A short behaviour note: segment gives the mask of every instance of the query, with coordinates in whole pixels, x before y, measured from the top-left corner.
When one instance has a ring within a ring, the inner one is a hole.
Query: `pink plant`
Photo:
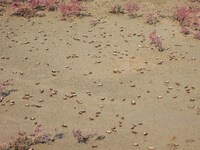
[[[55,10],[57,6],[56,1],[54,0],[30,0],[29,2],[31,7],[34,9],[42,9]]]
[[[14,84],[12,82],[14,81],[11,79],[9,80],[5,80],[7,81],[0,82],[0,96],[2,96],[5,91],[4,91],[8,86]]]
[[[155,46],[159,48],[159,50],[160,50],[164,49],[162,47],[162,43],[158,36],[157,37],[156,31],[152,31],[154,32],[150,33],[149,38]]]
[[[190,23],[190,14],[191,16],[190,12],[191,14],[190,8],[189,8],[186,6],[182,6],[180,7],[176,7],[174,14],[174,18],[181,23],[181,25],[185,26],[183,25],[189,25]]]
[[[194,30],[200,30],[200,18],[196,16],[193,18],[192,28],[193,26]]]
[[[200,2],[200,0],[189,0],[192,2]]]
[[[200,31],[194,31],[193,35],[194,33],[194,38],[198,39],[199,41],[200,39]]]
[[[11,15],[17,15],[26,17],[31,16],[33,16],[35,13],[31,7],[28,3],[20,2],[14,2],[12,3],[11,4],[9,9],[10,11]]]
[[[75,130],[72,131],[74,136],[77,140],[79,143],[86,143],[89,138],[89,136],[83,136],[81,131],[79,130],[73,131]]]
[[[12,0],[0,0],[0,5],[7,4],[11,4],[12,2]]]
[[[62,17],[71,16],[75,16],[80,15],[80,14],[83,9],[83,8],[78,0],[72,0],[68,3],[66,3],[64,2],[60,4],[59,8],[62,15]]]
[[[138,14],[136,14],[139,9],[140,9],[138,4],[130,2],[127,3],[127,5],[126,3],[124,7],[125,11],[129,14],[127,15],[131,15],[135,16]]]
[[[181,32],[182,33],[186,35],[190,34],[190,28],[188,27],[182,27]]]
[[[155,13],[148,13],[146,16],[146,23],[151,24],[149,25],[156,24],[158,21],[158,15]]]
[[[64,135],[63,133],[54,134],[56,135],[52,136],[50,134],[46,134],[42,132],[42,131],[39,126],[34,132],[33,134],[29,135],[28,135],[24,132],[20,132],[15,136],[12,138],[13,140],[7,143],[0,143],[0,150],[29,150],[32,145],[36,145],[42,143],[47,143],[52,142],[56,140],[61,139],[65,136]]]

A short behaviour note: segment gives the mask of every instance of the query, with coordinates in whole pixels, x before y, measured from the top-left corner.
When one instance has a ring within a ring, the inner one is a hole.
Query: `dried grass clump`
[[[157,24],[155,23],[159,22],[157,13],[153,12],[151,13],[146,14],[146,23],[151,24],[149,25]]]
[[[97,134],[91,134],[83,135],[83,133],[79,130],[72,130],[73,134],[73,135],[77,140],[78,143],[87,143],[88,142],[90,138],[92,138]]]
[[[119,4],[116,4],[112,6],[111,7],[109,12],[115,14],[124,14],[124,7],[123,6]]]

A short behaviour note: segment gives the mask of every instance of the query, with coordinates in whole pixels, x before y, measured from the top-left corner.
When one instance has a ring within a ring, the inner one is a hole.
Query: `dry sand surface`
[[[159,23],[153,26],[146,24],[143,17],[130,19],[125,15],[114,15],[105,11],[111,2],[105,1],[85,2],[92,16],[80,18],[76,18],[72,21],[59,21],[59,12],[49,12],[42,18],[36,17],[29,20],[25,18],[11,17],[7,14],[0,17],[0,77],[1,81],[12,79],[14,84],[8,89],[16,89],[2,100],[0,108],[0,141],[5,142],[10,140],[13,135],[20,131],[24,131],[29,134],[40,124],[45,133],[63,132],[65,137],[50,144],[39,144],[32,147],[36,150],[81,150],[95,149],[104,150],[144,150],[148,149],[167,150],[177,149],[182,150],[200,150],[200,41],[190,36],[185,36],[180,33],[180,26],[168,18],[161,18]],[[84,135],[93,134],[105,136],[105,139],[99,140],[92,138],[86,144],[77,142],[73,135],[72,130],[80,130]],[[161,1],[143,1],[143,5],[148,6],[146,10],[151,9],[161,9],[166,13],[168,6],[174,7],[174,0],[166,2]],[[150,44],[148,34],[156,29],[158,35],[162,36],[164,51],[160,51]],[[100,19],[99,23],[95,26],[91,26],[91,20]],[[26,95],[30,94],[30,98],[22,99]],[[64,123],[68,127],[61,127]],[[184,1],[178,1],[177,3],[184,3]],[[14,100],[14,105],[9,104]]]

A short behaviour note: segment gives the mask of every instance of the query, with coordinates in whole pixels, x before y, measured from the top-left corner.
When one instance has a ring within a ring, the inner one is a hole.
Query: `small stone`
[[[136,105],[136,102],[134,101],[131,102],[132,105]]]
[[[174,143],[174,146],[179,146],[179,144],[178,143]]]
[[[194,98],[190,98],[190,101],[195,101],[195,99]]]
[[[64,128],[68,127],[67,124],[62,124],[62,127],[66,127]]]
[[[162,99],[162,96],[159,96],[156,98],[161,99]]]
[[[112,132],[113,131],[107,130],[106,133],[111,134]]]
[[[40,93],[43,93],[44,91],[44,89],[40,89]]]
[[[138,146],[140,144],[136,143],[133,143],[134,146]]]
[[[164,82],[168,84],[169,82],[170,81],[166,81]]]
[[[146,136],[149,134],[146,132],[145,131],[143,135]]]
[[[31,117],[30,120],[35,120],[35,118],[33,117]]]
[[[148,147],[148,150],[155,150],[157,148],[150,146],[152,147]]]
[[[95,119],[91,117],[89,119],[92,121]]]
[[[163,64],[163,60],[160,60],[158,63],[158,65],[162,65]]]
[[[97,148],[97,145],[92,145],[92,148]]]

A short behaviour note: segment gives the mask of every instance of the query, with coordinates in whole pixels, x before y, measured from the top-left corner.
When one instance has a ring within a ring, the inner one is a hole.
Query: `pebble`
[[[162,96],[159,96],[156,98],[161,99],[162,99]]]
[[[99,146],[95,145],[92,145],[92,148],[97,148]]]
[[[111,134],[112,132],[113,131],[107,130],[106,133]]]
[[[149,134],[146,132],[144,132],[143,135],[146,136]]]
[[[131,102],[132,105],[136,105],[136,102],[134,101]]]
[[[66,127],[64,128],[68,127],[67,124],[62,124],[62,127]]]
[[[133,143],[134,146],[139,146],[139,144],[137,143]]]

